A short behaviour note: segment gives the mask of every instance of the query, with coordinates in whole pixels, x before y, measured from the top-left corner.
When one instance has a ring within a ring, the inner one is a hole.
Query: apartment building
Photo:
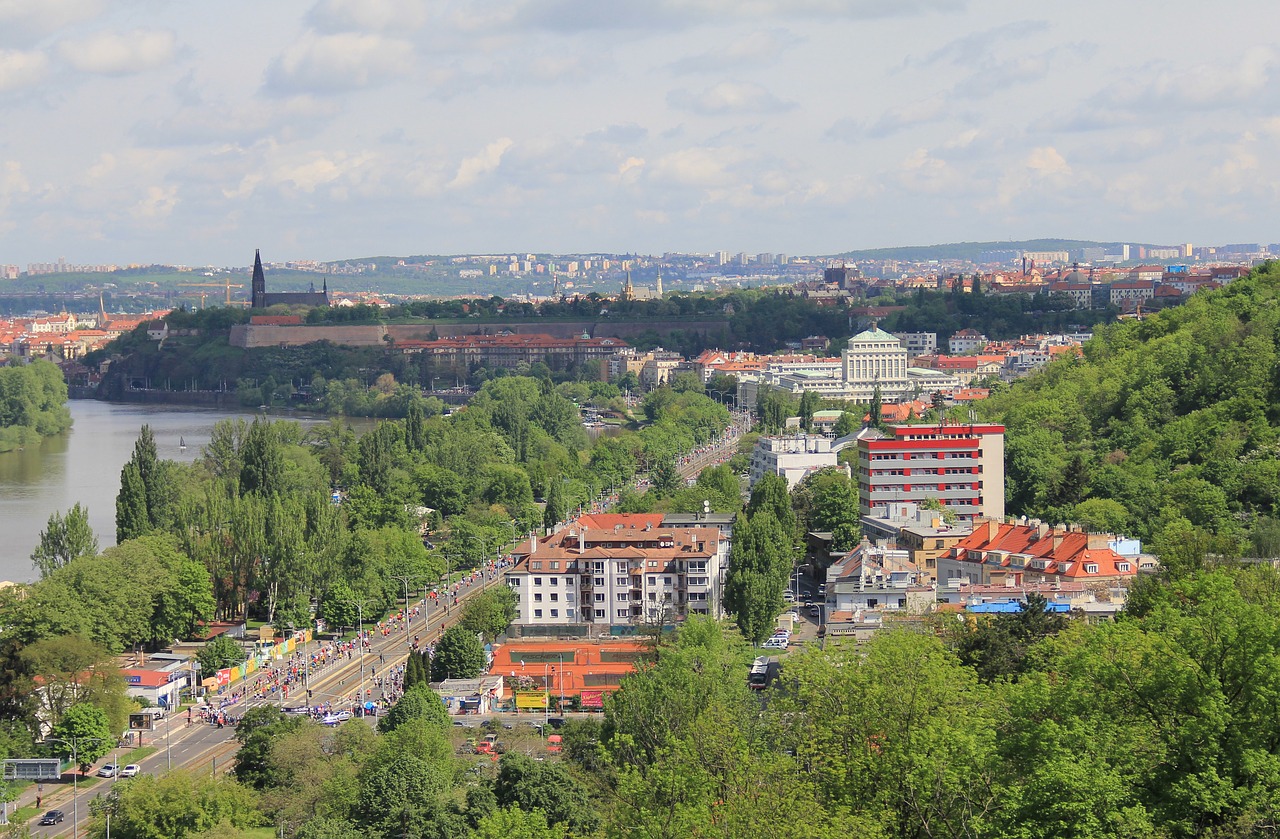
[[[662,514],[598,514],[578,518],[553,535],[529,539],[512,552],[517,562],[506,578],[518,598],[516,624],[547,626],[592,625],[608,626],[666,623],[694,614],[719,616],[724,574],[727,567],[729,541],[717,525],[664,527]]]
[[[948,554],[937,561],[938,585],[995,585],[1016,586],[1067,581],[1098,584],[1116,584],[1132,578],[1141,570],[1155,567],[1155,558],[1142,555],[1140,543],[1108,534],[1086,533],[1078,529],[1055,528],[1037,521],[1015,524],[986,519],[975,524],[971,534],[954,545]]]
[[[826,468],[839,466],[838,455],[848,441],[839,441],[820,435],[803,433],[782,437],[759,437],[750,457],[749,474],[750,485],[754,486],[763,476],[770,474],[781,475],[787,479],[788,489],[792,489],[808,474]]]
[[[946,423],[937,425],[893,425],[888,434],[873,428],[864,429],[856,438],[858,449],[857,467],[862,516],[870,516],[872,508],[894,503],[936,500],[964,522],[981,517],[1000,519],[1004,517],[1004,426]]]

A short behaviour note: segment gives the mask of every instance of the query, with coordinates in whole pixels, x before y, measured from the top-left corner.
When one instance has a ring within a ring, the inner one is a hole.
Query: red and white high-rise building
[[[923,502],[934,499],[964,522],[982,518],[1003,520],[1005,506],[1004,453],[1004,426],[991,424],[945,423],[938,425],[895,425],[887,433],[868,428],[858,435],[858,478],[862,516],[870,516],[873,509],[900,502]]]

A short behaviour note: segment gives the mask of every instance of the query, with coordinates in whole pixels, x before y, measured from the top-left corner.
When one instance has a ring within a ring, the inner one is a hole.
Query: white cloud
[[[651,169],[650,178],[656,183],[679,187],[708,188],[729,185],[734,179],[725,168],[729,160],[741,158],[736,152],[722,148],[687,148],[664,155],[655,161]]]
[[[408,42],[371,34],[342,33],[331,35],[308,34],[277,58],[268,69],[267,86],[272,92],[329,94],[366,88],[408,74],[413,58],[413,48]]]
[[[452,189],[464,188],[471,185],[482,176],[490,173],[497,169],[501,162],[504,155],[513,146],[513,140],[504,137],[490,143],[477,155],[463,159],[453,179],[447,184],[447,188]]]
[[[10,51],[0,50],[0,93],[14,91],[31,86],[43,80],[47,72],[49,63],[44,53],[36,51]]]
[[[1008,205],[1025,193],[1035,188],[1050,191],[1066,187],[1072,175],[1072,169],[1062,154],[1052,146],[1034,148],[1019,164],[1010,168],[1000,179],[997,187],[996,202],[1001,205]]]
[[[792,108],[793,104],[781,100],[759,84],[748,82],[734,82],[724,81],[702,91],[675,90],[670,93],[667,100],[670,106],[704,115],[759,113],[774,113]]]
[[[357,31],[401,33],[421,27],[427,21],[427,3],[422,0],[321,0],[310,13],[309,18],[317,28],[328,32]]]
[[[514,24],[564,31],[635,29],[677,30],[711,22],[723,24],[733,21],[766,20],[779,17],[806,19],[840,19],[863,20],[914,16],[942,12],[954,12],[964,8],[966,0],[647,0],[643,2],[628,0],[522,0],[509,5],[506,17]]]
[[[104,9],[103,0],[0,0],[0,45],[11,46],[29,46],[65,27],[94,18]]]
[[[172,31],[136,29],[126,33],[103,31],[82,39],[60,41],[58,45],[58,52],[62,59],[78,71],[111,76],[128,75],[166,65],[174,59],[176,38]]]

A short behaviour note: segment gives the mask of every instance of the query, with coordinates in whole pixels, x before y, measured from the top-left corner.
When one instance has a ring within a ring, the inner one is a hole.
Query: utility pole
[[[359,652],[360,680],[358,699],[358,707],[363,711],[365,699],[365,680],[363,622],[363,609],[373,602],[373,598],[367,598],[360,600],[353,599],[341,601],[357,608],[358,616],[358,635],[357,639]]]
[[[408,647],[411,643],[411,638],[409,614],[409,589],[411,580],[415,582],[421,578],[414,575],[391,575],[392,578],[403,583],[405,594],[404,621],[405,625],[406,641]],[[425,617],[425,595],[423,607]]]
[[[71,747],[71,758],[76,771],[73,775],[73,837],[78,836],[78,780],[80,767],[78,761],[79,741],[108,742],[103,738],[90,737],[78,738],[72,735],[69,740],[58,738],[47,738],[45,742],[58,742]]]

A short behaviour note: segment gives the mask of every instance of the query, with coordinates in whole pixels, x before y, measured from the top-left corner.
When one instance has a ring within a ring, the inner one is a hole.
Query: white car
[[[129,778],[134,777],[140,773],[140,766],[136,764],[128,764],[121,769],[119,774],[121,778]]]
[[[103,766],[97,773],[98,777],[105,778],[111,778],[116,776],[119,771],[119,767],[115,764],[110,764],[110,763]]]
[[[340,711],[325,716],[321,722],[325,725],[337,725],[352,718],[351,713],[347,711]]]
[[[796,599],[794,593],[789,590],[784,592],[783,598],[785,602],[789,603],[793,603]]]
[[[776,636],[764,642],[761,646],[765,649],[778,649],[785,650],[788,646],[788,639],[784,637],[778,637]]]

